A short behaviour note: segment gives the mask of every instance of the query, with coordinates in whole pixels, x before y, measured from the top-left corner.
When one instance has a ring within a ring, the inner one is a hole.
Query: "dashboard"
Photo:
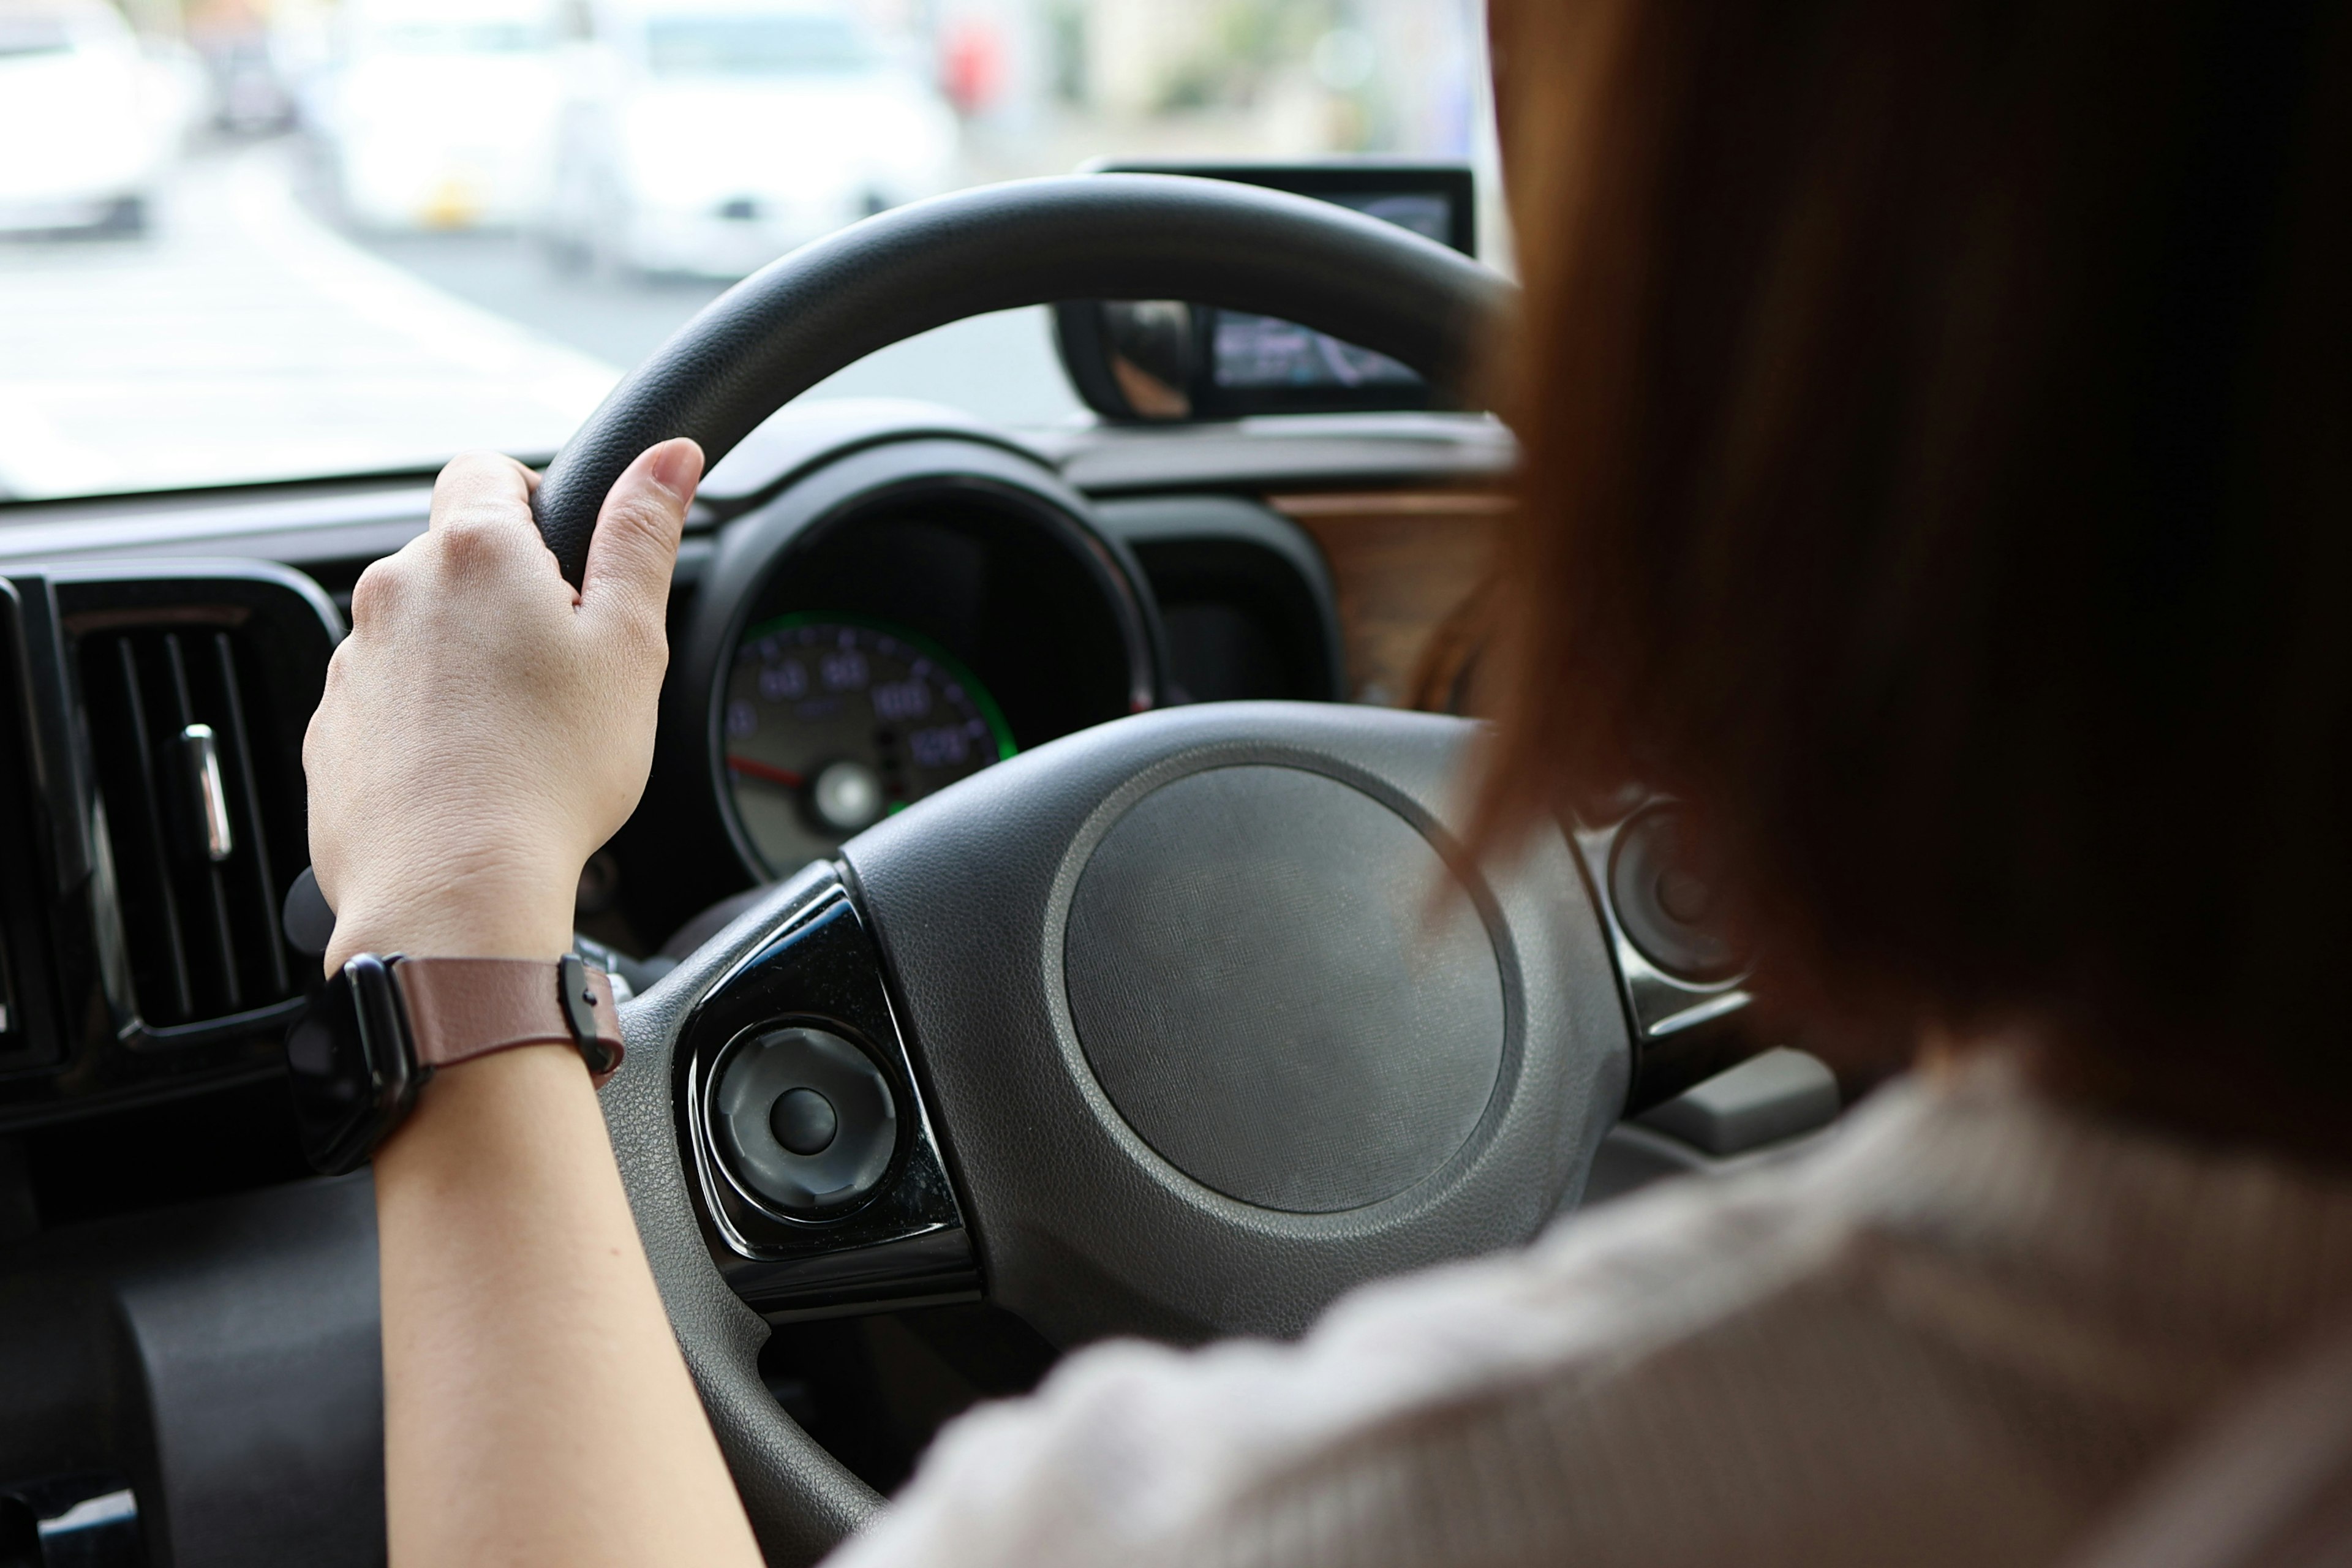
[[[280,907],[308,862],[301,741],[361,573],[425,528],[430,473],[0,508],[0,1550],[4,1563],[36,1520],[85,1518],[127,1542],[88,1562],[139,1562],[149,1522],[177,1563],[382,1562],[381,1407],[372,1194],[365,1176],[311,1179],[295,1136],[281,1042],[317,971],[281,930]],[[1268,698],[1465,711],[1490,615],[1490,558],[1515,449],[1486,416],[1409,409],[1006,432],[929,404],[847,400],[787,406],[710,469],[689,517],[667,609],[670,651],[651,776],[637,812],[584,868],[574,913],[583,950],[642,988],[759,894],[886,817],[1061,736],[1160,706]],[[782,1313],[761,1370],[783,1407],[869,1482],[887,1490],[952,1407],[1033,1385],[1053,1351],[984,1300],[898,1311],[843,1286],[863,1312]],[[1591,1191],[1694,1167],[1693,1143],[1624,1128]],[[915,1386],[960,1390],[949,1404],[898,1408]]]
[[[782,411],[708,475],[679,555],[656,766],[640,810],[583,876],[576,923],[642,984],[704,936],[747,891],[790,875],[874,822],[1018,752],[1097,723],[1169,703],[1266,697],[1447,706],[1512,447],[1484,416],[1420,413],[1275,417],[1156,429],[1109,425],[1015,436],[930,405],[876,401],[808,405]],[[309,965],[278,931],[278,906],[308,861],[299,743],[360,572],[423,530],[431,476],[0,507],[0,724],[16,743],[0,755],[0,1241],[13,1181],[35,1228],[299,1174],[279,1121],[279,1037],[302,1000]],[[106,1157],[92,1154],[91,1128],[114,1136]]]

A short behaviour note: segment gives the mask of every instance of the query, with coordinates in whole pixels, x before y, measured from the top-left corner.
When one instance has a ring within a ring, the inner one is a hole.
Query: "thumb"
[[[703,454],[697,442],[682,437],[661,442],[640,455],[614,484],[601,509],[582,582],[581,612],[593,618],[649,619],[656,627],[662,625],[685,514],[703,469]]]

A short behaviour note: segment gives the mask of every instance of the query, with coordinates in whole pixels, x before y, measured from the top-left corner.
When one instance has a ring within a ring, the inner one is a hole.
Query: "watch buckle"
[[[615,1056],[611,1047],[602,1037],[596,1012],[597,1002],[584,962],[576,954],[566,954],[559,960],[559,992],[562,1011],[575,1044],[592,1073],[604,1074],[615,1067]]]

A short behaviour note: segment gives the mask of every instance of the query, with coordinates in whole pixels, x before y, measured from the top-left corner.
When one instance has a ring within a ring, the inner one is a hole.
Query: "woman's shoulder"
[[[1633,1342],[1689,1330],[1804,1265],[1792,1225],[1801,1199],[1789,1172],[1762,1172],[1722,1184],[1670,1184],[1560,1224],[1530,1247],[1373,1283],[1343,1299],[1297,1343],[1234,1340],[1191,1351],[1122,1340],[1069,1355],[1033,1397],[980,1408],[942,1433],[902,1498],[845,1552],[845,1563],[930,1563],[950,1546],[958,1563],[1093,1563],[1113,1549],[1149,1561],[1254,1489],[1319,1454],[1444,1406],[1459,1407],[1581,1355],[1622,1355]]]
[[[2116,1314],[2130,1278],[2171,1264],[2169,1250],[2133,1262],[2107,1240],[2069,1256],[2169,1182],[2178,1199],[2184,1160],[2042,1106],[2011,1080],[1983,1075],[1884,1089],[1810,1154],[1732,1178],[1670,1183],[1566,1218],[1530,1247],[1377,1283],[1343,1299],[1300,1342],[1232,1342],[1192,1352],[1120,1342],[1070,1356],[1033,1399],[982,1409],[943,1434],[904,1497],[845,1559],[859,1564],[1134,1562],[1423,1563],[1462,1521],[1444,1500],[1464,1488],[1496,1510],[1506,1558],[1572,1552],[1599,1562],[1638,1549],[1656,1563],[1741,1546],[1748,1562],[1772,1539],[1820,1556],[1820,1528],[1864,1480],[1884,1515],[1852,1536],[1883,1552],[1927,1529],[1958,1551],[2033,1553],[2073,1526],[2158,1425],[2194,1406],[2236,1363],[2203,1345],[2161,1409],[2118,1410],[2106,1396],[2181,1351],[2179,1334],[2137,1335]],[[1694,1470],[1746,1476],[1740,1498],[1676,1501]],[[1968,1489],[1991,1485],[2012,1494],[1998,1520],[1982,1518]]]

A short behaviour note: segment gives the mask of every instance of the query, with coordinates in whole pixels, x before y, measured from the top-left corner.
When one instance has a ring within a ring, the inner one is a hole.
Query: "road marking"
[[[263,255],[356,318],[397,333],[432,354],[485,375],[520,380],[566,405],[586,399],[583,416],[618,378],[618,369],[457,298],[352,245],[310,216],[294,200],[278,148],[262,148],[237,161],[231,176],[231,207],[247,239]]]

